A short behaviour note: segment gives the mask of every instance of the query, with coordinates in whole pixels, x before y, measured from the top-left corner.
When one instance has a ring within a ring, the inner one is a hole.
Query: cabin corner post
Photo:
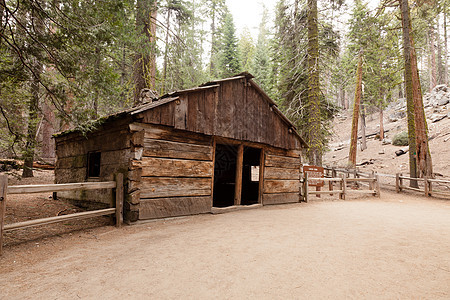
[[[3,240],[4,222],[6,210],[6,204],[7,184],[8,180],[7,175],[0,175],[0,257],[2,254],[3,244]]]
[[[258,203],[261,203],[259,204],[264,205],[263,201],[264,185],[264,175],[265,157],[265,148],[262,148],[261,150],[260,157],[259,176],[259,188]]]
[[[123,208],[124,192],[123,183],[124,185],[123,179],[124,177],[122,173],[118,173],[116,176],[116,180],[115,199],[115,206],[116,210],[115,214],[116,220],[116,227],[120,228],[122,226],[123,220]]]

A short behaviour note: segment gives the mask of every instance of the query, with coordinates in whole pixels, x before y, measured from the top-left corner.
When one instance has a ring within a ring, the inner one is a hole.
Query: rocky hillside
[[[395,146],[391,143],[396,135],[407,130],[406,99],[399,99],[395,102],[390,104],[384,112],[384,119],[385,139],[381,142],[378,137],[379,129],[379,113],[370,114],[366,118],[367,149],[363,151],[358,144],[357,163],[359,168],[390,174],[401,173],[408,174],[408,154],[396,155],[402,152],[407,153],[408,146]],[[435,87],[431,93],[424,95],[424,104],[428,127],[429,145],[433,163],[433,171],[438,175],[450,177],[450,88],[444,85],[440,85]],[[348,161],[352,116],[352,112],[348,111],[337,116],[333,122],[333,134],[329,145],[329,149],[324,158],[324,165],[345,167]]]

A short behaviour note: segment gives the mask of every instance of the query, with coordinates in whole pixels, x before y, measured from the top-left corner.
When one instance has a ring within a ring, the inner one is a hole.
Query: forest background
[[[142,88],[149,88],[159,95],[195,86],[211,80],[228,77],[247,71],[254,75],[257,82],[297,126],[299,132],[310,146],[306,154],[309,163],[321,165],[330,130],[330,120],[341,110],[351,109],[353,103],[361,103],[356,112],[382,112],[388,104],[408,94],[406,71],[408,67],[404,34],[411,33],[419,80],[415,81],[424,92],[440,84],[448,84],[448,41],[447,36],[448,0],[406,1],[383,1],[369,5],[363,1],[274,0],[274,7],[262,7],[257,37],[253,37],[248,28],[238,34],[226,0],[113,0],[107,1],[51,0],[0,0],[0,157],[24,160],[24,176],[32,176],[32,161],[53,162],[55,157],[51,134],[74,127],[89,131],[95,123],[90,121],[138,104]],[[404,15],[401,10],[406,4],[411,20],[409,30],[405,31]]]

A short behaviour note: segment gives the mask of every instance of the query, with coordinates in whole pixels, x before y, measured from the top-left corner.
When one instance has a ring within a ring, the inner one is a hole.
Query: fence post
[[[429,190],[428,179],[425,175],[424,178],[424,188],[425,196],[427,196],[428,198],[429,194]]]
[[[116,210],[115,214],[116,220],[116,227],[121,227],[123,220],[123,201],[124,197],[123,184],[123,174],[119,172],[116,176],[116,180],[115,199],[116,201],[115,206]]]
[[[308,202],[309,198],[308,191],[308,173],[306,172],[304,172],[304,198],[305,202]]]
[[[377,173],[375,176],[375,195],[378,197],[380,197],[381,193],[380,192],[380,186],[379,177]]]
[[[374,190],[375,184],[375,175],[373,170],[372,170],[370,175],[369,176],[369,177],[374,179],[374,181],[369,181],[369,190]]]
[[[430,196],[432,196],[432,181],[428,181],[429,185],[428,189],[429,195]]]
[[[3,241],[3,234],[4,222],[6,210],[6,202],[7,186],[8,180],[7,175],[2,174],[4,175],[0,175],[0,256],[2,255]]]
[[[347,182],[345,174],[342,177],[342,200],[345,200],[346,198],[346,188]]]

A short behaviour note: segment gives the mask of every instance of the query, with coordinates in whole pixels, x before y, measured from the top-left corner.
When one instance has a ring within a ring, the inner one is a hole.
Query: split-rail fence
[[[27,185],[8,186],[7,175],[0,175],[0,255],[2,254],[3,238],[4,232],[15,230],[17,229],[44,225],[71,220],[77,220],[94,217],[108,215],[115,215],[116,226],[121,227],[123,220],[123,199],[124,195],[123,186],[123,174],[117,173],[115,181],[95,182],[70,183],[62,184]],[[54,192],[78,190],[93,190],[95,189],[115,189],[115,207],[103,209],[81,212],[58,216],[31,220],[9,224],[4,224],[6,209],[7,194],[24,194],[33,193]]]

